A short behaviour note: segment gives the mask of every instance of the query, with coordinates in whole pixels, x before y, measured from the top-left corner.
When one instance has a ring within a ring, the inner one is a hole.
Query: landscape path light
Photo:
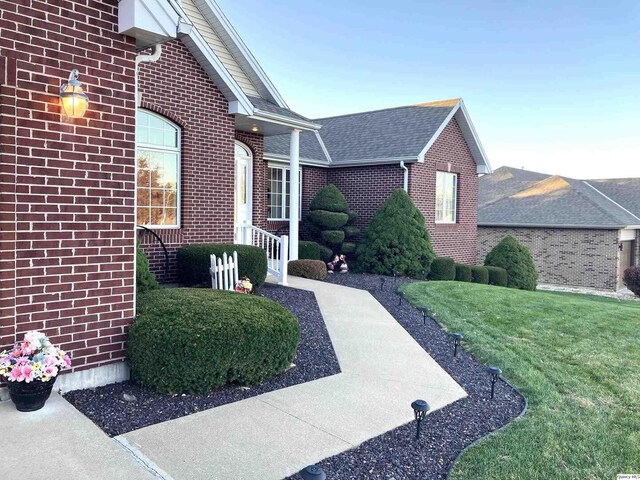
[[[458,347],[461,343],[463,336],[460,332],[455,332],[451,334],[451,335],[454,340],[454,357],[458,356],[457,355],[457,351]]]
[[[414,412],[415,419],[417,423],[416,440],[420,438],[420,430],[421,424],[430,408],[428,404],[425,400],[418,399],[412,402],[411,406]]]
[[[313,465],[305,467],[299,474],[303,480],[326,480],[326,474],[319,466]]]
[[[82,118],[85,114],[88,108],[88,97],[81,87],[82,83],[78,80],[79,72],[77,69],[73,69],[70,73],[68,81],[64,83],[60,86],[60,93],[59,93],[62,109],[68,118]]]
[[[420,310],[422,312],[423,320],[423,325],[426,325],[426,319],[429,313],[429,308],[425,306],[426,307],[421,307]]]
[[[399,297],[399,301],[398,306],[401,306],[404,296],[405,295],[403,291],[399,291],[398,293]]]
[[[490,375],[491,381],[491,397],[493,400],[494,396],[495,384],[502,373],[500,368],[496,366],[491,366],[487,369]]]
[[[381,276],[380,279],[380,290],[383,290],[386,280],[387,279],[383,276]]]

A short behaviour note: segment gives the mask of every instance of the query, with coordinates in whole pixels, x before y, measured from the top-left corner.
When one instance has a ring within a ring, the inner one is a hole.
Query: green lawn
[[[486,363],[500,365],[504,376],[524,393],[530,403],[527,414],[497,434],[482,441],[464,455],[454,469],[452,479],[615,479],[617,473],[640,473],[640,302],[626,301],[583,295],[524,291],[458,282],[424,282],[403,286],[408,299],[417,306],[428,305],[441,323],[449,329],[462,332],[465,337],[465,347]]]

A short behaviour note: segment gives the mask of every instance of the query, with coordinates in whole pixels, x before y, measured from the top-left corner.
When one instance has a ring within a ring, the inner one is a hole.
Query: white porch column
[[[290,146],[290,216],[289,235],[290,241],[289,256],[290,260],[298,260],[298,254],[299,220],[299,173],[300,169],[299,162],[299,130],[295,129],[291,131]]]

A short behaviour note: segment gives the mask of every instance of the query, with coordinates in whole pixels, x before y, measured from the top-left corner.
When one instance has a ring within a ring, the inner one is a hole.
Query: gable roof
[[[573,179],[556,175],[552,176],[508,167],[501,167],[492,174],[481,177],[479,183],[480,197],[478,211],[478,226],[510,226],[533,227],[616,229],[640,225],[640,219],[620,205],[613,201],[587,181]],[[640,189],[635,194],[640,199]]]
[[[314,162],[329,162],[333,167],[404,162],[422,162],[427,151],[452,118],[456,118],[478,165],[480,170],[489,171],[489,163],[478,140],[461,98],[441,101],[317,119],[312,121],[321,126],[319,137],[311,133],[300,135],[301,157],[304,151]],[[289,137],[284,135],[265,138],[265,157],[288,156]]]
[[[640,178],[623,178],[619,179],[602,179],[588,180],[588,183],[597,189],[612,200],[622,206],[635,216],[640,217]]]

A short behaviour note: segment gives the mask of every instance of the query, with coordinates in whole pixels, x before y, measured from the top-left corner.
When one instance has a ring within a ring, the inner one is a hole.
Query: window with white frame
[[[435,219],[436,223],[456,223],[457,219],[457,189],[458,175],[454,173],[437,171],[436,174],[436,198]]]
[[[290,214],[290,171],[288,167],[269,166],[269,220],[289,220]],[[298,200],[299,208],[299,220],[300,218],[302,205],[301,201],[302,193],[302,172],[300,169],[299,176],[299,196]]]
[[[160,116],[144,110],[138,110],[136,117],[137,196],[137,224],[156,227],[179,227],[179,212],[180,128],[171,122]]]

